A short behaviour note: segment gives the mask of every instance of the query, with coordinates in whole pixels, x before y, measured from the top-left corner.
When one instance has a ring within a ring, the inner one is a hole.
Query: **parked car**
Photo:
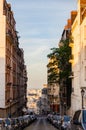
[[[17,130],[19,127],[19,122],[17,118],[12,118],[11,121],[11,123],[13,130]]]
[[[50,123],[52,123],[53,117],[53,115],[52,114],[48,114],[47,119]]]
[[[71,117],[67,115],[64,115],[62,119],[61,130],[71,130]]]
[[[31,121],[34,121],[35,119],[35,115],[30,115]]]
[[[18,123],[19,121],[19,126],[18,126],[20,130],[24,128],[24,121],[23,116],[19,116],[18,118],[17,116]]]
[[[24,123],[24,127],[28,126],[30,124],[31,120],[30,115],[24,115],[23,118]]]
[[[86,110],[83,110],[82,113],[82,118],[81,123],[84,130],[86,130]]]
[[[54,115],[53,118],[53,123],[52,123],[55,127],[59,128],[61,124],[61,116],[59,115]]]
[[[5,127],[4,118],[0,118],[0,130],[3,130],[1,129]]]
[[[5,128],[9,129],[7,130],[12,130],[11,119],[9,118],[5,118],[4,120],[5,124]]]
[[[82,110],[78,110],[74,113],[73,120],[73,128],[76,128],[82,130],[86,130],[86,109],[80,109]]]

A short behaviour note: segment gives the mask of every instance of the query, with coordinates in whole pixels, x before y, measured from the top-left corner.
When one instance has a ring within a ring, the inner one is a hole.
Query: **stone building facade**
[[[73,41],[70,45],[72,49],[72,57],[70,61],[72,65],[72,70],[73,74],[72,81],[72,88],[71,105],[70,114],[73,115],[76,110],[81,109],[82,109],[82,100],[81,91],[83,88],[84,92],[84,93],[83,97],[84,95],[83,103],[84,101],[83,107],[85,107],[86,103],[86,93],[85,95],[86,87],[86,0],[77,0],[78,4],[77,13],[75,13],[75,19],[72,19],[72,26],[71,31],[73,39]]]
[[[0,0],[0,117],[16,116],[20,114],[22,111],[23,107],[26,107],[27,98],[26,98],[27,80],[27,76],[26,67],[24,61],[24,53],[23,49],[19,48],[19,38],[18,33],[16,30],[16,21],[15,21],[13,13],[11,9],[11,5],[9,4],[4,0]]]

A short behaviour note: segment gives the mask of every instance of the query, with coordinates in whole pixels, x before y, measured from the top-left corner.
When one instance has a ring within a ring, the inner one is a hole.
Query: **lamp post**
[[[12,98],[9,99],[10,107],[10,119],[11,117],[11,108]]]
[[[84,107],[83,108],[84,103],[83,101],[84,93],[85,93],[84,89],[81,89],[81,93],[82,99],[82,110]]]
[[[52,94],[52,114],[54,111],[53,105],[54,103],[54,98],[53,100],[54,96]]]
[[[64,113],[65,115],[67,110],[66,107],[66,102],[64,102]]]

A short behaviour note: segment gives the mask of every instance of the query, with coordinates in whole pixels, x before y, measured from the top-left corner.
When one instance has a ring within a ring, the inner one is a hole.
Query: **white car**
[[[74,127],[81,130],[86,130],[86,109],[83,109],[75,111],[73,118],[73,127]]]

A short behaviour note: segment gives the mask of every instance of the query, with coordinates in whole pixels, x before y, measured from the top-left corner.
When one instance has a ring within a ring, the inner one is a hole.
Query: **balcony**
[[[11,69],[11,68],[10,64],[8,64],[6,65],[7,69]]]
[[[69,78],[74,78],[74,72],[71,72],[69,76]]]
[[[13,35],[11,31],[9,30],[7,30],[6,35],[7,37],[10,41],[14,41]],[[13,43],[14,42],[12,42],[12,43]]]
[[[74,61],[74,56],[72,54],[69,58],[69,63],[71,63],[71,65]]]
[[[7,82],[7,86],[11,86],[12,84],[12,82]]]
[[[81,16],[82,18],[82,22],[83,20],[86,16],[86,7],[84,7],[85,8],[82,8]]]
[[[3,15],[6,15],[6,9],[3,10]]]

